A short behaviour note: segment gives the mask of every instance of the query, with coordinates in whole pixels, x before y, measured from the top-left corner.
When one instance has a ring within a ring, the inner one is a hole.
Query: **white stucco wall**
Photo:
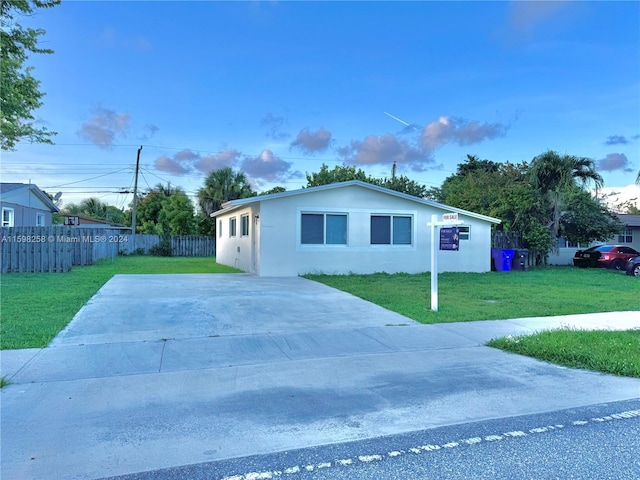
[[[347,187],[276,198],[261,203],[259,213],[260,232],[259,244],[260,260],[259,269],[253,272],[265,276],[289,276],[310,273],[346,274],[350,273],[399,272],[416,273],[430,271],[430,229],[427,225],[433,212],[439,217],[447,211],[383,193],[356,186]],[[490,223],[460,214],[460,218],[470,229],[470,241],[460,241],[460,252],[439,251],[439,271],[459,271],[482,272],[491,270],[490,250],[491,244]],[[348,236],[347,245],[303,245],[300,241],[300,223],[301,213],[348,213]],[[412,216],[412,231],[413,237],[411,245],[370,245],[370,218],[372,214],[399,214]],[[258,213],[254,205],[254,212],[247,208],[217,218],[223,221],[223,237],[218,236],[217,261],[251,272],[252,253],[251,240],[238,237],[229,239],[228,234],[228,220],[230,216],[237,216],[239,229],[241,214],[250,212],[252,217]],[[255,234],[252,221],[250,236]]]
[[[255,233],[254,221],[256,215],[259,215],[259,204],[255,204],[216,218],[216,262],[237,268],[246,272],[259,273],[254,267],[252,247],[252,240]],[[249,235],[244,237],[241,233],[241,218],[245,215],[249,215]],[[236,235],[232,237],[230,234],[230,218],[236,218]],[[222,229],[219,228],[221,221]]]

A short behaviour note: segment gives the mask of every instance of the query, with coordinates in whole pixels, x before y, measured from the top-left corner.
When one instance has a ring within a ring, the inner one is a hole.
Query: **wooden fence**
[[[59,226],[49,227],[0,227],[0,273],[19,272],[69,272],[74,265],[92,265],[96,260],[113,257],[123,254],[141,253],[148,254],[152,248],[160,243],[160,237],[156,235],[145,235],[137,234],[134,239],[132,235],[119,230],[103,229],[99,228],[93,229]],[[215,256],[215,241],[213,237],[184,236],[171,236],[171,252],[173,256]]]

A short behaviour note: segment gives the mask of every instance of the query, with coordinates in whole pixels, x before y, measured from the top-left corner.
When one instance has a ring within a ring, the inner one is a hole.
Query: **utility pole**
[[[394,161],[392,168],[392,172],[391,176],[392,180],[395,180],[396,176],[396,161]]]
[[[137,152],[137,157],[135,173],[134,184],[134,193],[132,211],[132,244],[133,248],[129,253],[135,252],[136,248],[136,218],[137,196],[138,177],[139,169],[140,156],[143,146],[141,145]]]

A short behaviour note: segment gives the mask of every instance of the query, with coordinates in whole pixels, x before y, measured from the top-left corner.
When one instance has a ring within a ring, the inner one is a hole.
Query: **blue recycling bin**
[[[493,249],[493,247],[491,252],[494,265],[496,271],[511,271],[512,262],[515,254],[515,250],[511,249]]]

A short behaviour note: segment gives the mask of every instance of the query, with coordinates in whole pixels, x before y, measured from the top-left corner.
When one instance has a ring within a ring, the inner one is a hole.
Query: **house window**
[[[235,237],[236,235],[236,217],[232,217],[229,221],[229,236],[231,237]]]
[[[400,215],[372,215],[370,225],[370,243],[373,245],[411,245],[412,241],[412,217]]]
[[[633,243],[633,239],[632,230],[631,228],[627,228],[619,235],[618,236],[618,243]]]
[[[302,213],[301,218],[301,244],[332,245],[347,245],[347,214]]]
[[[221,237],[222,237],[222,227],[223,223],[222,220],[219,220],[218,225],[218,236]]]
[[[248,236],[249,234],[249,215],[242,215],[241,218],[241,236]]]
[[[2,227],[13,227],[14,225],[14,210],[13,208],[3,207],[2,210]]]
[[[45,215],[42,213],[36,213],[36,226],[41,227],[45,226]]]
[[[458,229],[459,240],[470,240],[470,227],[468,226],[459,226]]]

